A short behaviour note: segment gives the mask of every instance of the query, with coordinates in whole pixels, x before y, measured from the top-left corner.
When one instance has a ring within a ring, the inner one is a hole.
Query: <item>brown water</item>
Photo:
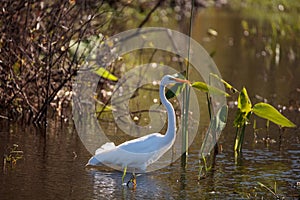
[[[97,171],[83,168],[91,155],[84,147],[76,132],[72,121],[61,123],[56,120],[49,120],[49,125],[45,131],[29,126],[0,121],[0,155],[4,155],[13,144],[18,144],[20,150],[24,151],[24,155],[13,168],[3,166],[1,161],[0,185],[0,199],[243,199],[256,196],[268,199],[274,198],[270,192],[259,186],[257,182],[261,182],[272,189],[275,183],[277,184],[277,193],[289,199],[298,199],[299,195],[295,185],[300,179],[300,128],[286,130],[281,133],[275,125],[271,125],[269,132],[262,130],[258,132],[258,138],[254,139],[253,131],[249,125],[247,129],[243,154],[239,164],[235,164],[233,152],[233,145],[235,129],[231,127],[235,109],[229,109],[230,114],[227,126],[221,136],[219,143],[222,147],[222,151],[217,155],[215,168],[203,179],[198,182],[198,153],[201,141],[198,135],[189,151],[187,169],[182,169],[180,159],[170,166],[160,170],[137,176],[137,189],[128,188],[121,185],[121,172],[108,169]],[[249,42],[243,35],[243,31],[241,27],[241,14],[217,9],[207,9],[196,14],[193,29],[193,37],[201,43],[209,52],[216,51],[214,59],[224,79],[232,83],[239,89],[243,86],[247,86],[250,97],[255,102],[258,96],[262,96],[275,106],[282,105],[289,107],[292,100],[299,101],[300,97],[299,91],[300,83],[298,76],[300,70],[298,57],[293,61],[289,61],[287,57],[287,46],[281,45],[282,51],[279,64],[275,65],[269,56],[263,56],[264,47],[259,37],[253,42]],[[286,109],[283,113],[299,126],[300,122],[299,111]],[[206,33],[208,28],[213,28],[219,32],[217,38],[209,37]],[[265,140],[268,136],[273,142],[268,144]],[[264,126],[264,121],[259,121],[260,128]],[[108,127],[114,127],[108,123]],[[126,179],[131,178],[128,174]],[[293,108],[298,109],[295,104]]]

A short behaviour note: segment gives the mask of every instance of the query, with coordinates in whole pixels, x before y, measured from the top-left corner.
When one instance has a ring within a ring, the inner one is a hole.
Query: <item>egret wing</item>
[[[111,150],[117,147],[115,145],[113,142],[108,142],[104,144],[99,148],[95,151],[95,155],[99,154],[103,152]]]
[[[164,136],[158,133],[155,133],[148,135],[125,142],[118,146],[116,147],[132,153],[148,153],[153,152],[159,150],[160,147],[163,146],[162,141],[163,143],[162,138]]]

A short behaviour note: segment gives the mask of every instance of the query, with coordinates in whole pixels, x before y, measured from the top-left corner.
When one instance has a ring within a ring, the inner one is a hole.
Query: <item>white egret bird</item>
[[[148,165],[152,164],[159,159],[162,155],[168,151],[175,142],[176,134],[176,118],[174,110],[172,105],[167,99],[165,95],[165,89],[166,85],[174,83],[186,83],[190,84],[189,80],[183,80],[170,75],[165,75],[162,79],[160,85],[159,91],[160,97],[162,103],[165,107],[167,111],[168,121],[168,125],[166,133],[163,135],[159,133],[154,133],[138,138],[125,142],[117,146],[115,146],[113,142],[109,142],[103,145],[98,149],[96,151],[94,156],[88,161],[87,166],[95,166],[105,164],[121,167],[124,171],[122,178],[122,184],[123,184],[126,173],[127,168],[131,168],[139,170],[145,172]]]

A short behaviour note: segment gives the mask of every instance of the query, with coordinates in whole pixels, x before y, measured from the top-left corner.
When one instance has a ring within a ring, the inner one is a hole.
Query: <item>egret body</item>
[[[123,182],[127,168],[132,168],[140,171],[145,172],[148,166],[156,161],[165,153],[171,148],[175,141],[176,137],[176,119],[175,112],[171,103],[167,99],[165,95],[165,89],[166,85],[179,82],[184,83],[189,83],[189,81],[176,78],[170,75],[165,75],[162,79],[160,85],[159,91],[160,97],[162,103],[165,107],[167,111],[168,121],[168,125],[166,133],[163,135],[159,133],[154,133],[138,138],[125,142],[117,146],[115,146],[113,142],[106,143],[96,150],[95,155],[88,161],[87,166],[95,166],[105,164],[109,165],[118,166],[124,169],[124,173],[122,179],[122,184]]]

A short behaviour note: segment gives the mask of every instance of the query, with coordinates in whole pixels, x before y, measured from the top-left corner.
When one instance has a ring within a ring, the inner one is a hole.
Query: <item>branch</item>
[[[145,18],[138,27],[138,28],[142,28],[145,24],[150,18],[154,11],[160,6],[163,1],[164,3],[164,0],[158,0],[158,1],[154,7],[153,7]]]

